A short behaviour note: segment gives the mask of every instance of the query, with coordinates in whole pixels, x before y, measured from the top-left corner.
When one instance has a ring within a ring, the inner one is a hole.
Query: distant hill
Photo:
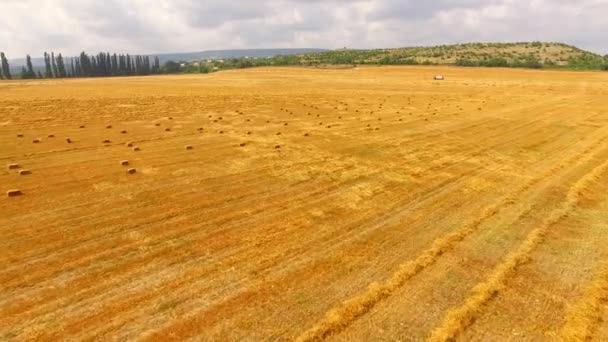
[[[272,57],[280,55],[296,55],[325,52],[330,50],[323,49],[307,48],[294,48],[292,49],[247,49],[225,50],[212,50],[196,52],[182,53],[158,54],[154,55],[159,57],[162,63],[170,60],[177,61],[193,61],[211,59],[244,58],[242,57],[259,58],[263,58]]]
[[[191,61],[211,59],[244,58],[244,57],[259,58],[265,58],[280,55],[291,55],[326,52],[330,50],[311,48],[287,48],[283,49],[244,49],[222,50],[210,50],[195,52],[156,54],[149,54],[149,56],[158,56],[162,65],[168,61],[183,61],[187,62]],[[11,67],[11,71],[16,74],[20,72],[21,68],[26,65],[26,58],[14,58],[8,60]],[[39,70],[44,71],[44,59],[40,57],[32,57],[32,64],[35,71]],[[89,51],[87,52],[96,54],[99,51]],[[72,57],[67,57],[68,61]]]
[[[532,42],[520,42],[518,43],[477,43],[435,46],[431,47],[410,47],[391,49],[357,50],[345,49],[303,55],[299,55],[299,64],[309,65],[330,64],[378,64],[401,65],[419,64],[477,66],[512,67],[528,67],[539,68],[546,67],[584,69],[600,69],[608,64],[608,57],[589,52],[570,45],[558,43]]]

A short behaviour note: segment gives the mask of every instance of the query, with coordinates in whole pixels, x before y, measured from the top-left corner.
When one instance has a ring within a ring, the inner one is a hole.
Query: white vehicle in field
[[[445,80],[445,77],[442,75],[436,75],[435,77],[434,75],[434,80]]]

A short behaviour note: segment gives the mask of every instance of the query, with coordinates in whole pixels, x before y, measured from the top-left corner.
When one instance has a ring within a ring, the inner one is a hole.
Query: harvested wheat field
[[[484,340],[608,340],[608,74],[438,67],[374,67],[339,70],[276,68],[221,72],[209,75],[0,82],[0,190],[0,340],[290,340],[307,341]],[[432,81],[435,74],[445,74],[446,81]]]

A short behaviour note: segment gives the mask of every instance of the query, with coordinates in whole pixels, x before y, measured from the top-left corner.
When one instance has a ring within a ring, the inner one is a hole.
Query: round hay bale
[[[137,172],[135,168],[129,168],[127,171],[128,174],[135,174]]]
[[[107,127],[106,125],[106,129],[111,129],[112,127],[112,125],[108,125]]]
[[[124,134],[128,133],[127,132],[126,130],[123,130],[119,133]]]
[[[108,139],[106,139],[102,141],[104,142],[102,143],[107,144],[112,142]]]
[[[131,163],[127,160],[122,160],[120,163],[121,166],[127,166]]]
[[[169,128],[165,128],[166,133],[167,132],[170,132],[172,130]]]
[[[192,150],[193,148],[193,146],[191,145],[186,145],[185,148],[187,150]]]
[[[18,139],[19,138],[23,138],[25,136],[22,134],[17,134]]]
[[[128,147],[133,147],[133,143],[131,142],[129,142],[125,145]]]
[[[133,146],[133,151],[140,151],[140,147],[135,146],[134,148]]]
[[[17,169],[21,167],[19,164],[15,163],[10,163],[12,164],[8,164],[7,167],[10,170]]]
[[[54,138],[56,136],[54,134],[50,134],[46,137],[50,138]]]
[[[20,170],[19,173],[19,175],[30,175],[31,173],[31,171],[29,170]]]
[[[40,139],[33,139],[33,141],[31,142],[36,143],[40,143]]]
[[[71,143],[72,142],[70,138],[66,138],[66,142],[69,143]]]

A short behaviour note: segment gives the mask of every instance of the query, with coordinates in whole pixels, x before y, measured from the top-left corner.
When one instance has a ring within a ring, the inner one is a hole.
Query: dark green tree
[[[53,71],[54,77],[59,77],[59,74],[54,53],[55,52],[51,52],[51,63]]]
[[[27,73],[28,79],[32,79],[36,78],[36,73],[34,72],[32,63],[30,55],[27,55],[26,57]]]
[[[172,61],[168,61],[164,64],[163,68],[163,72],[168,73],[179,73],[180,71],[180,63],[179,63]]]
[[[48,78],[52,78],[53,76],[51,67],[50,58],[49,54],[46,52],[44,52],[45,71],[45,77]]]
[[[131,75],[133,74],[131,58],[129,54],[127,54],[126,57],[126,75]]]
[[[91,61],[89,57],[85,52],[81,52],[79,59],[79,64],[80,68],[76,68],[78,73],[78,69],[80,69],[80,76],[83,77],[88,77],[92,76],[92,70]]]
[[[112,76],[116,76],[119,74],[118,67],[119,67],[118,62],[118,57],[116,53],[114,53],[111,58],[111,72]]]
[[[76,72],[75,68],[74,59],[72,58],[70,58],[70,77],[76,77]]]
[[[2,70],[3,77],[7,79],[11,79],[12,77],[10,71],[10,67],[7,59],[4,53],[5,52],[0,52],[1,72]]]
[[[61,53],[59,53],[56,60],[57,63],[58,77],[63,78],[65,78],[67,75],[65,67],[64,60]]]
[[[30,76],[26,68],[24,67],[26,66],[23,66],[21,72],[21,79],[29,79],[30,77]]]

